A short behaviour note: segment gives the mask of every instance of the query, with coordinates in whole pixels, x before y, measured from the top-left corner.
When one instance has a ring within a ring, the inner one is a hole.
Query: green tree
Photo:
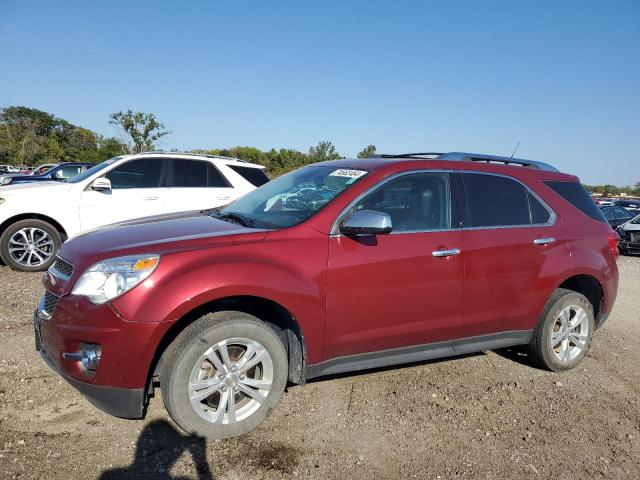
[[[318,145],[309,149],[308,156],[318,162],[322,161],[333,160],[343,158],[336,150],[335,146],[331,142],[327,141],[320,141]]]
[[[122,155],[128,152],[128,146],[124,143],[118,139],[114,137],[105,137],[99,136],[98,140],[97,157],[97,161],[103,161],[116,156]]]
[[[376,146],[371,144],[370,144],[357,154],[358,159],[359,158],[370,158],[375,156],[377,151]]]
[[[109,123],[117,126],[122,129],[126,136],[129,144],[129,151],[132,153],[138,153],[154,149],[154,142],[171,133],[164,125],[157,120],[156,116],[152,113],[133,112],[132,110],[127,110],[126,112],[120,111],[113,113],[109,116]]]

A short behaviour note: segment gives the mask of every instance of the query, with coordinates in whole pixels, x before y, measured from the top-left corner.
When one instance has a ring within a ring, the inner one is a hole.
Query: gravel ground
[[[524,354],[514,351],[499,351],[315,381],[306,386],[289,388],[278,408],[261,428],[242,438],[219,442],[207,442],[181,436],[165,412],[160,397],[153,399],[145,421],[120,420],[99,412],[45,366],[34,349],[31,313],[42,291],[39,274],[21,274],[0,266],[0,478],[90,479],[155,478],[277,479],[282,478],[434,478],[548,478],[555,476],[565,479],[640,478],[640,352],[637,347],[640,315],[640,258],[620,258],[621,286],[615,310],[606,325],[597,333],[589,355],[577,369],[558,375],[530,367]]]

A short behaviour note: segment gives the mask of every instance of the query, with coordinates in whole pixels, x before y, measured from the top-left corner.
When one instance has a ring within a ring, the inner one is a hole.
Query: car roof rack
[[[139,153],[136,155],[157,154],[172,154],[186,156],[202,157],[219,159],[235,161],[243,163],[253,163],[237,158],[233,157],[229,157],[218,155],[207,154],[203,154],[191,152],[171,151],[156,150],[154,151],[147,151]]]
[[[450,152],[448,153],[413,153],[397,155],[380,155],[381,158],[425,158],[438,160],[457,161],[467,161],[491,163],[510,165],[516,165],[543,170],[558,172],[559,170],[552,166],[542,162],[524,159],[503,156],[499,156],[464,152]]]

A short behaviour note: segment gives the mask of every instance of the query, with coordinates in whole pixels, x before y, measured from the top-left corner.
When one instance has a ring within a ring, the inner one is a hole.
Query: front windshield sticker
[[[329,176],[338,177],[345,177],[351,179],[345,183],[349,184],[353,182],[360,177],[368,173],[367,171],[351,169],[338,169],[329,174]]]

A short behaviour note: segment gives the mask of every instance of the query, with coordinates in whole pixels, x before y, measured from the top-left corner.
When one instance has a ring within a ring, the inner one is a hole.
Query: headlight
[[[6,176],[1,176],[0,179],[0,186],[5,185],[11,184],[12,182],[12,177]]]
[[[156,255],[142,255],[121,257],[105,260],[95,264],[85,271],[76,283],[71,294],[86,296],[93,304],[103,304],[127,292],[150,276],[159,264],[160,257]]]

